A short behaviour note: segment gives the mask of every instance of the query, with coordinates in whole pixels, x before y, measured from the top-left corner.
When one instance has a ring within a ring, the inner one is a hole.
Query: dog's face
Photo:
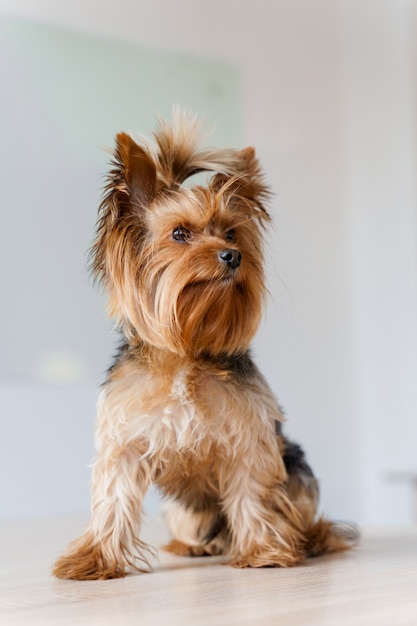
[[[235,354],[246,350],[257,328],[261,314],[264,289],[262,258],[262,223],[269,219],[262,203],[267,194],[253,150],[233,151],[196,151],[195,124],[185,130],[183,117],[177,128],[161,125],[157,134],[158,150],[138,145],[126,134],[118,134],[114,169],[110,174],[107,194],[101,206],[97,239],[93,251],[94,270],[110,293],[110,313],[119,320],[129,341],[137,340],[179,354]],[[209,170],[215,172],[205,185],[185,186],[184,180],[196,171]]]

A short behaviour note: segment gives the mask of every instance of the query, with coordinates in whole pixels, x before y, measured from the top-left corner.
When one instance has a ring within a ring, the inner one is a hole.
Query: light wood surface
[[[238,570],[223,565],[218,557],[194,558],[177,557],[161,551],[153,573],[133,575],[121,580],[85,582],[56,580],[48,573],[54,557],[84,528],[81,519],[64,519],[6,522],[0,523],[0,626],[123,625],[233,625],[328,626],[417,626],[417,529],[377,529],[364,531],[360,546],[350,553],[309,560],[305,565],[290,569]],[[144,530],[143,536],[158,546],[167,538],[160,520],[150,520]]]

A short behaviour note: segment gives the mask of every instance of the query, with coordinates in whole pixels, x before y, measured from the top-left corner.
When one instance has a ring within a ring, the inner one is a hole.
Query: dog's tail
[[[182,184],[186,179],[195,174],[204,171],[212,171],[228,175],[237,175],[242,172],[243,166],[241,153],[233,149],[219,149],[201,148],[209,133],[204,133],[201,119],[187,111],[179,108],[174,108],[172,124],[159,117],[157,129],[154,134],[156,143],[154,156],[159,176],[167,187]]]
[[[318,556],[322,554],[332,553],[350,549],[357,545],[360,535],[357,525],[345,522],[333,522],[321,517],[311,524],[306,533],[306,556],[311,557]]]
[[[284,438],[284,461],[288,475],[286,486],[290,499],[296,506],[300,514],[303,535],[305,539],[305,550],[307,556],[317,556],[321,554],[336,552],[349,549],[355,546],[359,539],[359,531],[355,525],[345,522],[333,522],[321,516],[317,516],[319,496],[319,484],[310,467],[300,446]],[[279,433],[279,425],[276,429]]]

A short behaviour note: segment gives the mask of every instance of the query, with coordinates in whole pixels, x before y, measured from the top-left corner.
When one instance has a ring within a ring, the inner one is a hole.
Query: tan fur
[[[317,518],[318,486],[300,451],[275,429],[284,420],[273,394],[246,352],[261,317],[265,289],[263,271],[262,228],[270,219],[264,205],[268,195],[254,150],[212,150],[199,148],[199,122],[177,111],[172,127],[161,120],[153,144],[137,143],[123,132],[117,136],[115,158],[99,215],[97,238],[92,251],[92,269],[109,293],[109,309],[122,329],[127,342],[110,372],[98,402],[96,450],[92,479],[92,518],[87,530],[56,563],[53,572],[57,577],[82,579],[109,578],[150,567],[151,549],[139,540],[142,501],[150,484],[155,482],[170,503],[167,519],[174,537],[167,549],[180,555],[224,554],[235,567],[290,566],[300,562],[308,555],[345,548],[351,540],[328,521]],[[199,170],[213,173],[205,186],[185,187],[184,181]]]

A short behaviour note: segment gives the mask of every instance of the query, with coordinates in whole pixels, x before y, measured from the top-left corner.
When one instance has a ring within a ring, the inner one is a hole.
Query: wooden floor
[[[50,564],[56,555],[81,531],[83,524],[80,518],[1,523],[0,529],[0,626],[96,625],[101,626],[157,625],[162,626],[236,625],[323,626],[417,626],[417,528],[404,530],[376,530],[365,532],[360,547],[349,553],[310,560],[305,565],[291,569],[238,570],[222,565],[218,558],[184,558],[162,553],[153,573],[133,575],[121,580],[86,582],[56,580],[49,575]],[[166,539],[160,520],[152,520],[144,530],[144,537],[158,545]]]

